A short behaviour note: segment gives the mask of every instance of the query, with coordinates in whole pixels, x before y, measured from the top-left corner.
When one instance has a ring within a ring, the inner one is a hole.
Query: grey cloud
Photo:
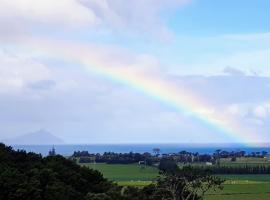
[[[227,67],[222,71],[226,74],[236,76],[242,76],[246,75],[245,72],[235,68],[231,67],[227,66],[229,67]]]
[[[28,88],[36,90],[48,90],[53,88],[56,84],[56,82],[52,80],[43,80],[39,81],[28,84]]]
[[[175,79],[175,84],[179,84],[183,85],[195,94],[206,99],[206,100],[214,105],[226,104],[241,103],[259,103],[264,101],[270,99],[269,85],[270,83],[270,77],[254,76],[241,76],[227,75],[221,76],[189,76],[179,77]]]

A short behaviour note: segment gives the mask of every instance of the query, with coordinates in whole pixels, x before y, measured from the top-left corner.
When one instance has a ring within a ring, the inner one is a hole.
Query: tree
[[[160,153],[160,148],[153,148],[153,153],[156,155],[154,156],[158,156]]]
[[[116,200],[121,199],[121,188],[104,178],[100,172],[85,167],[81,167],[75,163],[59,155],[49,156],[44,158],[40,155],[32,153],[27,153],[24,151],[15,151],[10,148],[0,143],[0,200],[64,200],[80,200],[85,199],[88,193],[95,194],[94,196],[98,198],[102,197],[102,194],[105,194],[111,198],[110,200]]]
[[[51,150],[49,152],[49,156],[55,156],[56,154],[56,152],[54,146],[53,146]]]
[[[220,155],[221,149],[219,149],[215,151],[214,156],[215,160],[217,165],[220,166]]]
[[[235,156],[231,158],[231,162],[235,162],[236,161],[236,157]]]
[[[217,177],[211,175],[209,171],[196,170],[196,169],[189,167],[185,167],[182,169],[180,169],[173,173],[163,172],[162,173],[157,182],[157,186],[160,191],[165,195],[167,200],[195,200],[202,199],[206,192],[210,190],[211,188],[215,190],[218,189],[222,189],[222,184],[224,181]]]
[[[169,158],[163,158],[161,159],[158,167],[159,169],[160,170],[164,172],[172,173],[178,169],[176,161],[172,158],[168,157]]]
[[[105,193],[97,193],[99,194],[92,193],[88,193],[86,197],[86,200],[113,200],[109,197],[111,196],[109,196]]]
[[[268,152],[264,151],[261,152],[263,153],[261,153],[263,157],[267,156]]]

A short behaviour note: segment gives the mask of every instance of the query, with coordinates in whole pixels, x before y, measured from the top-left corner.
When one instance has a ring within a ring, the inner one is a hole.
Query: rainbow
[[[235,143],[243,143],[250,146],[254,146],[256,141],[263,141],[258,135],[245,129],[231,120],[229,117],[222,113],[218,113],[215,111],[211,111],[211,105],[208,105],[206,100],[194,94],[191,90],[181,86],[177,86],[161,75],[157,73],[152,74],[145,71],[123,66],[121,67],[112,67],[108,66],[104,67],[104,63],[100,62],[89,50],[88,46],[70,44],[52,41],[46,41],[42,40],[36,41],[31,40],[32,46],[33,48],[43,51],[45,50],[47,54],[60,56],[66,60],[71,60],[81,64],[92,73],[96,73],[109,79],[123,84],[135,90],[139,91],[143,94],[155,100],[168,105],[176,111],[197,120],[202,123],[215,134],[221,134],[224,136],[230,137]]]
[[[94,66],[89,62],[84,64],[88,70],[106,77],[106,78],[123,84],[135,90],[139,91],[145,95],[153,99],[169,106],[176,111],[189,117],[191,117],[197,121],[201,122],[210,130],[215,134],[223,134],[230,137],[236,143],[244,143],[251,146],[255,145],[249,141],[257,141],[258,137],[255,135],[250,133],[246,130],[231,121],[227,117],[213,111],[206,109],[207,107],[205,101],[194,94],[191,91],[184,88],[178,87],[172,84],[168,81],[151,76],[134,70],[128,69],[109,69],[105,67],[98,67]]]

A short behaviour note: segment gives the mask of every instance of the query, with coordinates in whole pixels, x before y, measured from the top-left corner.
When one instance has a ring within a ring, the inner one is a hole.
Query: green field
[[[130,165],[122,164],[84,164],[84,165],[97,170],[101,172],[104,176],[110,180],[117,181],[117,182],[122,181],[126,182],[139,181],[154,181],[158,174],[158,170],[156,168],[152,167],[148,167],[148,166],[144,168],[139,167],[137,164],[128,164]]]
[[[270,175],[222,175],[221,177],[225,179],[226,180],[223,191],[211,192],[208,193],[205,198],[207,200],[243,200],[269,200],[270,198]]]
[[[268,183],[266,182],[270,183],[270,175],[218,175],[229,183],[232,181],[253,182],[251,181],[258,183]]]
[[[269,200],[270,198],[270,184],[269,182],[261,183],[251,182],[253,183],[247,183],[235,181],[233,184],[225,184],[223,190],[214,192],[212,191],[208,193],[205,197],[206,200],[256,200]]]
[[[206,200],[270,200],[270,175],[221,175],[220,177],[226,180],[223,191],[210,191],[205,197]],[[116,181],[119,185],[126,186],[137,186],[139,187],[147,185],[154,181],[158,173],[158,169],[151,167],[147,167],[143,169],[136,164],[125,165],[117,164],[83,164],[89,167],[100,171],[104,176],[110,180]]]

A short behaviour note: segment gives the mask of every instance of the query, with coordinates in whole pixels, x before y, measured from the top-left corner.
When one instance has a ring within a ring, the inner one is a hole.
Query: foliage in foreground
[[[27,153],[23,151],[15,151],[10,147],[0,144],[0,200],[82,200],[100,193],[111,196],[118,196],[116,195],[111,195],[115,193],[120,195],[120,188],[116,185],[104,179],[101,173],[97,171],[89,169],[85,167],[81,167],[61,156],[50,156],[44,158],[40,155],[32,153]],[[116,197],[115,200],[120,199]]]

